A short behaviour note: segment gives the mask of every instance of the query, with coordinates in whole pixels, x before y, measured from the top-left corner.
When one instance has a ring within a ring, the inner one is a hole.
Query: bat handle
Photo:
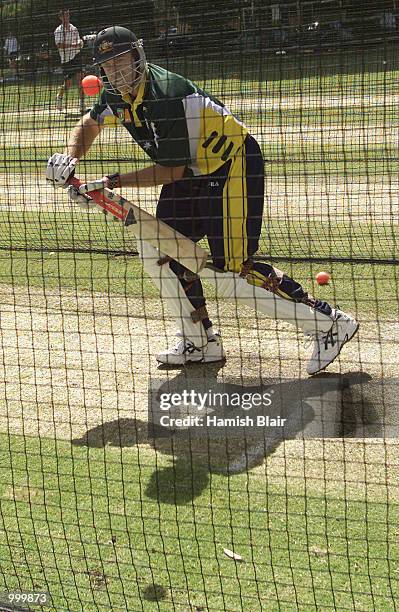
[[[68,178],[67,183],[67,184],[72,186],[78,189],[82,183],[82,181],[73,175],[72,175]]]
[[[102,190],[95,190],[87,192],[87,195],[103,210],[111,214],[118,219],[122,221],[125,221],[129,211],[127,207],[124,207],[126,200],[120,196],[118,196],[108,189]],[[68,184],[78,189],[84,182],[74,176],[71,176],[68,180]]]
[[[103,196],[100,191],[96,190],[88,192],[87,191],[87,195],[98,204],[101,204],[103,200]],[[83,181],[82,181],[73,175],[68,178],[67,183],[77,189],[83,184]]]

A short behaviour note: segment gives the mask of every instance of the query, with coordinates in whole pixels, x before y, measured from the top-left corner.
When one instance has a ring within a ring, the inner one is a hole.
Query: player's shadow
[[[360,391],[371,379],[369,375],[358,372],[341,375],[323,373],[311,378],[279,381],[271,380],[269,384],[243,386],[234,382],[218,382],[217,378],[221,365],[207,364],[191,368],[186,368],[173,378],[161,382],[155,392],[155,397],[183,389],[210,390],[223,393],[236,394],[241,398],[256,394],[268,394],[274,399],[269,407],[252,407],[250,413],[253,420],[266,415],[271,419],[287,419],[284,427],[245,427],[237,428],[209,427],[202,431],[196,426],[168,431],[157,424],[149,425],[149,421],[136,418],[120,418],[89,429],[84,436],[72,441],[74,445],[94,448],[150,446],[160,454],[158,465],[152,474],[146,490],[148,496],[159,501],[176,505],[188,503],[201,494],[208,485],[210,471],[227,475],[238,474],[263,463],[264,459],[276,449],[283,440],[297,438],[330,438],[354,435],[360,419],[374,424],[374,434],[378,437],[379,417],[373,402],[368,402]],[[233,419],[244,414],[239,407],[223,408],[209,411],[219,419]],[[172,463],[163,465],[162,456],[172,457]],[[357,392],[363,397],[361,403],[352,401]],[[173,416],[179,416],[179,409],[173,409]],[[362,412],[359,418],[359,404]]]

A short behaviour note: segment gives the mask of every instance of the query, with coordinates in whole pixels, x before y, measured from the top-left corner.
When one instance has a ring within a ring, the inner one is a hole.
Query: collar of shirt
[[[147,79],[144,79],[140,85],[136,98],[134,99],[131,98],[130,94],[123,95],[122,99],[130,105],[133,116],[134,122],[135,127],[141,127],[142,123],[137,114],[138,105],[142,104],[147,82]]]

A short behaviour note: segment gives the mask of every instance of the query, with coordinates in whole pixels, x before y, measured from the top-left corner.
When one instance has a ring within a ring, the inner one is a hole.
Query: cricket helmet
[[[98,33],[94,42],[93,51],[94,56],[93,61],[94,66],[99,66],[101,75],[105,89],[114,93],[116,91],[107,78],[104,71],[101,67],[103,63],[133,51],[133,62],[136,75],[132,84],[135,88],[139,84],[144,77],[148,69],[142,40],[138,39],[134,33],[128,29],[121,26],[112,26],[102,30]]]

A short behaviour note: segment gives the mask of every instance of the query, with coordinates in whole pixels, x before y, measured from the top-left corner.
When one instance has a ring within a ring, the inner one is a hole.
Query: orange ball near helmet
[[[94,96],[98,94],[102,89],[102,85],[101,81],[97,76],[93,75],[88,75],[82,79],[82,87],[85,94],[89,96]]]

